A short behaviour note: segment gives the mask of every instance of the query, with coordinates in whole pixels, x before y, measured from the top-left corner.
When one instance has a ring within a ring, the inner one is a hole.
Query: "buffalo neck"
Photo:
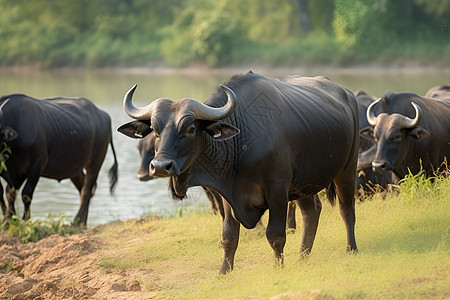
[[[235,144],[234,138],[224,141],[214,141],[208,134],[203,134],[201,149],[191,170],[191,175],[189,181],[189,186],[203,186],[211,188],[217,191],[224,196],[231,190],[232,182],[236,175],[235,168],[235,163],[236,159],[234,150]]]

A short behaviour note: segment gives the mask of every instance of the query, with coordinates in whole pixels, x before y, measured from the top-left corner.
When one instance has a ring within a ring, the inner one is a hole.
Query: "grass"
[[[107,226],[93,235],[109,244],[102,254],[101,267],[105,269],[144,269],[155,276],[142,280],[142,286],[160,293],[161,298],[206,299],[231,299],[256,298],[267,299],[275,295],[282,295],[281,299],[307,298],[316,299],[438,299],[450,297],[449,285],[450,279],[449,233],[450,219],[450,179],[440,179],[424,184],[422,178],[411,176],[402,186],[399,193],[383,198],[380,194],[357,205],[357,222],[356,235],[360,252],[356,255],[345,254],[345,229],[337,208],[329,205],[325,202],[313,251],[309,259],[301,260],[299,256],[299,248],[301,241],[301,231],[288,235],[285,250],[285,264],[283,268],[275,267],[272,251],[265,238],[265,227],[260,227],[250,230],[242,229],[233,272],[225,276],[217,276],[223,253],[219,246],[221,221],[219,217],[206,212],[200,215],[186,214],[181,217],[168,219],[158,218],[148,222],[128,222]],[[267,215],[262,222],[267,225]]]
[[[172,299],[267,299],[278,294],[280,299],[441,299],[450,298],[450,235],[450,179],[438,177],[426,180],[421,174],[405,177],[397,192],[383,197],[380,193],[356,205],[357,218],[356,235],[359,251],[356,255],[346,254],[345,230],[337,207],[332,207],[325,200],[312,254],[306,259],[300,259],[301,228],[292,234],[288,234],[285,250],[285,263],[283,267],[275,267],[272,249],[266,241],[264,225],[251,230],[241,229],[240,241],[236,255],[234,271],[224,276],[218,275],[223,253],[220,245],[221,219],[208,210],[199,212],[177,210],[171,218],[148,216],[141,219],[117,222],[95,227],[89,231],[90,235],[102,241],[103,247],[97,251],[100,271],[119,270],[144,270],[147,275],[136,278],[143,289],[157,293],[157,298]],[[297,223],[301,225],[301,214],[297,213]],[[263,218],[263,224],[267,224],[267,213]]]

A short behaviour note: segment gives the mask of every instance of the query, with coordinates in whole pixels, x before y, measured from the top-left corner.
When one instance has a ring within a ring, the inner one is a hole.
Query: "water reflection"
[[[136,147],[137,142],[116,132],[116,128],[131,119],[122,111],[122,101],[124,93],[134,84],[139,84],[133,101],[138,105],[145,105],[155,99],[162,97],[177,99],[188,97],[204,101],[211,95],[216,86],[234,73],[225,71],[213,73],[197,72],[193,74],[186,74],[174,72],[169,73],[149,74],[110,72],[72,72],[67,70],[55,72],[36,72],[32,73],[0,71],[0,95],[15,93],[23,93],[36,98],[42,98],[59,96],[86,97],[111,115],[113,126],[113,139],[119,163],[119,180],[114,196],[109,194],[108,170],[113,163],[112,153],[109,149],[100,173],[95,195],[91,201],[87,225],[99,224],[114,220],[138,217],[145,213],[173,214],[179,206],[208,206],[207,200],[200,188],[189,192],[190,198],[181,203],[171,199],[167,186],[167,179],[157,179],[146,182],[138,181],[136,175],[139,165],[139,157]],[[375,96],[380,96],[386,91],[408,91],[424,94],[431,86],[449,83],[444,80],[445,74],[359,74],[319,73],[311,71],[299,75],[324,75],[352,90],[363,89]],[[64,214],[73,219],[79,207],[79,196],[77,191],[69,180],[58,181],[41,178],[37,186],[31,207],[31,216],[42,218],[49,213],[55,215]],[[297,73],[289,72],[272,71],[259,73],[266,76],[273,77]],[[16,204],[19,211],[23,211],[20,196]]]

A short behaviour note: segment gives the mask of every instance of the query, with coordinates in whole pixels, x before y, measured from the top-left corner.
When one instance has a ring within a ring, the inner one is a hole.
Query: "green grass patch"
[[[265,225],[248,230],[242,228],[235,263],[235,270],[226,276],[217,275],[222,261],[223,252],[220,246],[221,219],[210,212],[183,215],[175,218],[151,218],[105,226],[93,234],[110,245],[102,250],[101,266],[105,269],[147,270],[153,279],[143,279],[142,285],[148,290],[157,291],[162,298],[205,299],[235,299],[248,298],[267,299],[275,295],[289,299],[305,298],[318,299],[438,299],[449,297],[450,263],[449,257],[450,241],[449,233],[450,219],[450,179],[439,178],[429,181],[418,176],[409,178],[400,187],[399,192],[385,197],[378,195],[357,204],[357,218],[356,235],[359,251],[355,256],[345,253],[345,229],[337,207],[332,207],[325,201],[312,254],[306,259],[300,259],[301,227],[293,234],[288,234],[285,250],[285,266],[280,268],[275,266],[273,253],[265,238]],[[267,214],[263,218],[263,224],[267,224]],[[301,225],[301,215],[297,212],[298,221]]]

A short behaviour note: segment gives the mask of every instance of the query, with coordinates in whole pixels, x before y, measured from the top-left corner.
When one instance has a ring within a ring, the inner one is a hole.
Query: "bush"
[[[83,232],[81,227],[74,226],[68,222],[66,216],[53,217],[52,215],[48,214],[46,220],[41,220],[33,219],[20,221],[20,219],[15,215],[11,217],[9,223],[3,222],[0,227],[0,233],[6,233],[14,237],[18,238],[21,243],[34,242],[54,234],[57,234],[65,236]]]

